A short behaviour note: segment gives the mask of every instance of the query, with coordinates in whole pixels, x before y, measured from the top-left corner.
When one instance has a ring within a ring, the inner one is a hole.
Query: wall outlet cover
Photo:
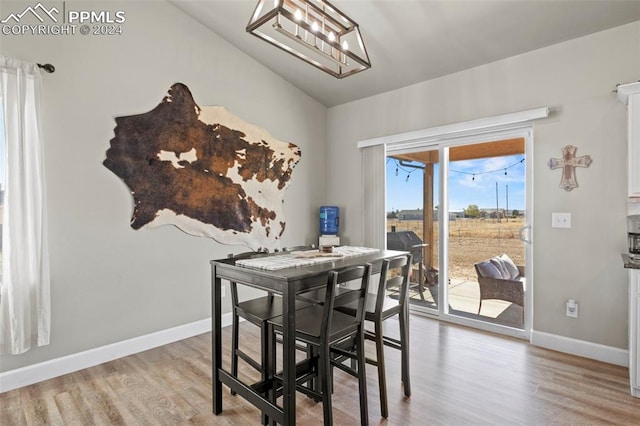
[[[555,228],[571,228],[571,213],[563,213],[555,212],[553,213],[552,214],[552,227]]]

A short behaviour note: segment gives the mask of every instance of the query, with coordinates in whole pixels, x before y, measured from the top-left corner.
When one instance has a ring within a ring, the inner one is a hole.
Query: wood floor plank
[[[77,378],[78,388],[82,394],[86,405],[92,408],[93,424],[102,425],[125,425],[135,421],[135,417],[127,410],[126,406],[109,384],[107,380],[108,375],[104,376],[100,375],[100,371],[92,369],[85,369],[73,375]]]
[[[130,377],[136,373],[130,366],[128,362],[128,357],[111,362],[117,366],[118,373],[108,376],[107,381],[117,397],[121,399],[126,409],[136,420],[139,425],[155,425],[159,423],[149,409],[144,396],[136,387],[136,380]]]
[[[400,379],[400,352],[390,348],[385,349],[388,387],[389,419],[380,418],[376,367],[367,366],[367,381],[370,423],[385,425],[550,425],[608,425],[635,426],[640,424],[640,399],[630,397],[628,369],[532,346],[521,340],[492,334],[416,316],[411,319],[411,351],[412,397],[405,397]],[[224,386],[223,413],[217,417],[211,413],[211,332],[33,385],[0,394],[0,422],[1,426],[30,425],[259,425],[261,413],[239,396],[232,396]],[[335,425],[359,424],[359,397],[357,380],[336,370],[333,400]],[[297,405],[297,422],[302,425],[322,424],[322,406],[299,393]],[[242,344],[249,352],[257,356],[259,345],[258,328],[250,326],[242,327]],[[259,378],[256,371],[241,362],[241,376],[253,380]],[[397,324],[392,320],[385,323],[390,334],[397,333]],[[230,328],[225,328],[222,336],[227,349],[230,341]],[[224,350],[222,363],[228,368],[230,361],[229,350]],[[367,351],[374,357],[374,347],[367,342]]]
[[[54,399],[64,423],[78,425],[93,424],[91,412],[92,407],[84,404],[83,397],[78,389],[76,388],[71,390],[62,392],[55,395]]]
[[[2,407],[0,410],[0,424],[4,425],[15,424],[24,424],[26,421],[19,393],[11,395],[5,392],[5,396],[0,397],[0,406]]]
[[[19,392],[26,423],[30,425],[41,425],[60,424],[62,420],[51,395],[45,391],[44,387],[39,384],[23,387]]]

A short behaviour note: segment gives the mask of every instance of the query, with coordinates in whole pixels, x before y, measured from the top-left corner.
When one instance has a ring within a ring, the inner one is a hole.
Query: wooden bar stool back
[[[367,358],[365,362],[377,366],[380,398],[381,414],[384,419],[388,417],[387,387],[384,352],[384,346],[392,347],[401,351],[401,371],[404,394],[410,397],[411,391],[409,364],[409,313],[408,294],[409,278],[412,261],[412,255],[408,254],[384,260],[382,266],[378,288],[376,295],[368,294],[365,306],[365,320],[373,322],[374,326],[374,332],[366,331],[364,337],[375,342],[376,350],[376,359]],[[397,315],[399,319],[399,339],[384,335],[382,322]],[[337,310],[353,315],[357,314],[354,304],[347,304],[336,307]],[[387,293],[390,289],[394,297],[389,297]]]
[[[230,289],[232,305],[232,331],[231,354],[231,373],[234,377],[238,378],[238,361],[241,359],[258,371],[264,374],[264,368],[266,361],[267,330],[266,321],[271,318],[282,314],[282,298],[269,292],[264,296],[243,301],[240,301],[238,293],[238,283],[230,281]],[[260,361],[256,360],[239,348],[239,329],[240,317],[260,328]],[[260,253],[258,252],[246,252],[238,254],[229,254],[227,258],[234,259],[247,259]]]
[[[313,304],[301,309],[296,310],[295,318],[296,324],[296,339],[312,347],[313,358],[307,361],[308,368],[299,370],[297,390],[323,402],[323,411],[324,425],[332,425],[332,377],[331,366],[337,367],[358,378],[359,385],[361,425],[368,425],[368,414],[366,384],[364,344],[364,307],[370,275],[371,265],[367,264],[362,266],[353,267],[338,271],[329,272],[323,304]],[[345,314],[334,309],[336,298],[336,289],[339,283],[359,281],[359,286],[351,291],[339,294],[342,303],[353,303],[356,308],[354,315]],[[275,332],[282,332],[283,317],[279,316],[268,321],[269,331],[271,337],[269,350],[271,364],[268,376],[278,378],[275,374]],[[337,359],[355,359],[356,369],[349,368]],[[310,370],[314,373],[319,382],[319,386],[315,386]],[[272,394],[273,403],[281,390],[281,387]]]

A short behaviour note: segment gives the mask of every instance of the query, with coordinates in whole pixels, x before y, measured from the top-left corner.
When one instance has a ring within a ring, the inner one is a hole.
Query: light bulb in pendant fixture
[[[317,22],[315,21],[314,21],[311,26],[312,31],[315,33],[319,30],[319,26]]]
[[[300,9],[297,9],[294,14],[294,17],[295,21],[301,21],[302,19],[302,13]]]
[[[334,35],[333,31],[330,31],[328,35],[328,37],[329,41],[334,42],[335,40],[335,33]]]
[[[349,46],[347,41],[346,40],[342,42],[342,46],[343,50],[347,51],[348,49],[349,51]]]

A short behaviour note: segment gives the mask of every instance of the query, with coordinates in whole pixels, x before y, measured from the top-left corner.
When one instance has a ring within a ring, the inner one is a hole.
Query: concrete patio
[[[496,300],[492,299],[483,301],[480,315],[478,315],[479,299],[480,295],[478,281],[452,278],[449,285],[449,313],[451,314],[517,328],[523,328],[523,308],[506,301]],[[422,294],[424,301],[415,285],[409,294],[411,304],[421,306],[432,308],[438,308],[433,296],[437,297],[437,293],[433,291],[434,287],[426,287]]]

